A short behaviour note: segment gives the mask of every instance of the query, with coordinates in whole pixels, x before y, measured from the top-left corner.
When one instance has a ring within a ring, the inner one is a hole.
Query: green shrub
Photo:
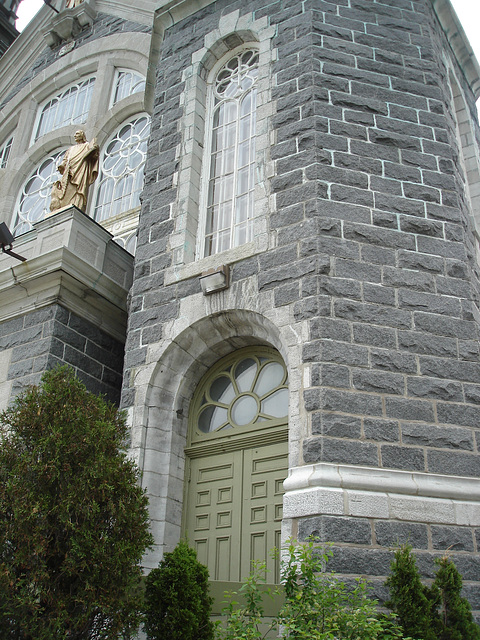
[[[348,587],[331,573],[326,572],[327,563],[332,554],[329,548],[315,546],[314,540],[303,544],[292,541],[284,551],[281,561],[281,575],[285,600],[276,619],[271,624],[272,632],[281,629],[283,636],[293,640],[391,640],[404,638],[394,618],[377,614],[377,601],[368,597],[368,584],[359,579],[353,588]],[[262,601],[265,564],[259,564],[254,569],[237,594],[233,593],[228,594],[228,603],[224,611],[226,618],[225,624],[217,628],[217,640],[258,640],[266,635],[260,628],[263,614]],[[242,607],[234,600],[240,594],[246,601],[246,605]]]
[[[208,594],[208,569],[198,561],[196,553],[185,541],[181,541],[172,553],[166,553],[158,568],[152,570],[146,579],[145,606],[145,616],[144,629],[149,640],[214,640],[214,626],[210,619],[212,600]]]
[[[438,636],[439,640],[480,640],[480,627],[474,623],[470,605],[468,601],[460,595],[462,588],[462,578],[455,565],[449,557],[446,555],[436,561],[438,568],[434,583],[440,594],[441,608],[440,612],[441,616],[442,630]]]
[[[434,582],[430,588],[422,584],[411,546],[405,545],[395,551],[395,555],[391,565],[391,574],[386,583],[390,591],[390,600],[386,603],[398,616],[398,620],[404,632],[412,635],[420,640],[480,640],[480,628],[473,620],[471,608],[467,600],[461,597],[462,578],[452,560],[446,555],[436,561],[438,568]]]
[[[394,558],[391,564],[391,573],[386,582],[390,593],[390,597],[386,604],[398,616],[398,620],[405,633],[422,640],[438,640],[438,632],[440,628],[440,622],[437,612],[437,608],[439,604],[439,594],[435,587],[429,588],[422,584],[416,564],[416,559],[409,544],[402,546],[395,551]]]
[[[58,637],[79,640],[87,638],[118,639],[119,635],[137,627],[139,621],[138,588],[142,578],[140,563],[145,549],[151,542],[146,494],[138,485],[138,469],[122,450],[127,434],[124,415],[103,399],[88,392],[69,367],[61,367],[44,373],[41,385],[27,389],[0,418],[0,637],[21,640],[51,640]]]

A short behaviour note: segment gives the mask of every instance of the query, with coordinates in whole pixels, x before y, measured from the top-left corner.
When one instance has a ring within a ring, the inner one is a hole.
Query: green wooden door
[[[287,424],[288,402],[287,372],[279,353],[270,348],[258,347],[239,350],[216,363],[198,385],[189,410],[190,428],[186,453],[187,469],[183,518],[183,534],[197,551],[200,561],[208,566],[211,580],[223,582],[238,582],[248,575],[254,560],[266,561],[269,572],[266,577],[268,582],[278,582],[278,565],[269,552],[275,547],[279,548],[282,514],[283,482],[287,474]]]
[[[278,567],[276,561],[270,557],[270,550],[274,547],[279,547],[282,514],[283,482],[287,473],[287,443],[283,442],[194,459],[190,460],[190,469],[186,500],[185,533],[190,543],[197,551],[199,560],[209,568],[211,581],[239,582],[250,572],[252,560],[267,560],[268,582],[278,582]]]

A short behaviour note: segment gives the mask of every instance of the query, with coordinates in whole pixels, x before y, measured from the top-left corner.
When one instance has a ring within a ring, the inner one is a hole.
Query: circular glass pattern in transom
[[[286,419],[288,414],[288,393],[286,369],[278,354],[271,349],[258,348],[238,351],[236,355],[221,360],[204,378],[197,389],[193,403],[193,415],[198,431],[204,434],[231,429],[259,426],[266,426],[265,422]]]

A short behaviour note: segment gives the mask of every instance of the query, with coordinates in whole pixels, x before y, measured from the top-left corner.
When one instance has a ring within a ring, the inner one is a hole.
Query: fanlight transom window
[[[255,143],[258,61],[258,52],[252,48],[237,54],[228,61],[217,74],[213,86],[213,102],[212,133],[207,201],[207,210],[204,249],[205,257],[248,242],[253,238],[255,166]]]
[[[98,187],[93,217],[99,222],[136,207],[140,205],[140,194],[143,187],[144,167],[146,159],[147,143],[150,130],[150,120],[148,116],[142,116],[123,125],[107,146],[102,157],[101,170],[98,180]]]
[[[124,70],[118,70],[116,81],[114,87],[112,98],[112,104],[114,104],[130,95],[145,91],[145,78],[139,74],[132,71]]]
[[[278,354],[270,349],[258,349],[238,352],[232,357],[220,361],[207,375],[197,389],[194,400],[194,418],[197,429],[204,434],[241,427],[261,427],[263,423],[286,419],[288,412],[288,394],[286,369]]]
[[[43,108],[40,117],[35,136],[35,140],[41,136],[60,127],[72,124],[78,124],[86,122],[90,106],[95,78],[90,78],[69,88],[61,94],[50,100]]]
[[[33,173],[23,185],[21,193],[13,230],[13,235],[17,236],[30,230],[33,223],[43,219],[49,211],[52,187],[55,180],[57,180],[59,175],[56,168],[60,158],[64,154],[64,149],[50,156],[41,162]]]

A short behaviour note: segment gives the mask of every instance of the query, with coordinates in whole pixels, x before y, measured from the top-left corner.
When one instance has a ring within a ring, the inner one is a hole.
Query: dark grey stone
[[[402,443],[411,445],[440,448],[461,449],[468,451],[473,451],[473,437],[470,430],[458,428],[446,428],[438,426],[432,426],[419,423],[407,423],[401,425],[402,439]]]
[[[382,468],[402,469],[412,471],[425,471],[425,465],[424,454],[422,450],[414,447],[405,447],[390,445],[381,445],[381,452]]]
[[[298,537],[300,541],[305,541],[310,538],[317,539],[323,542],[335,542],[371,545],[371,523],[367,519],[326,516],[320,516],[318,517],[301,519],[299,522],[299,528]]]
[[[466,527],[431,525],[432,544],[433,548],[444,551],[474,551],[472,530]]]
[[[334,413],[328,413],[323,411],[312,415],[312,434],[317,435],[326,435],[337,438],[348,438],[352,439],[361,437],[361,418],[349,415]]]
[[[427,525],[404,522],[380,521],[375,522],[375,535],[377,543],[384,547],[397,547],[406,544],[411,545],[413,549],[428,549],[428,530]]]
[[[370,440],[390,442],[399,442],[399,426],[397,421],[371,418],[364,418],[364,430],[365,438]]]

